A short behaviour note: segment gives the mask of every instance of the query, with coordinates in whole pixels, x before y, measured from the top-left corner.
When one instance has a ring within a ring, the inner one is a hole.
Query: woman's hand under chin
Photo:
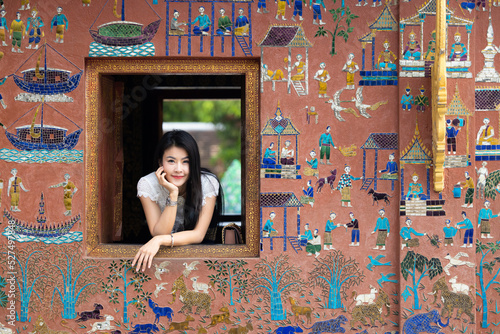
[[[179,192],[179,191],[178,187],[171,183],[167,181],[166,176],[166,174],[162,166],[160,166],[155,173],[157,177],[159,184],[163,187],[168,190],[170,194],[174,194],[175,192],[176,196]]]
[[[154,257],[157,253],[159,249],[161,244],[160,239],[161,236],[155,236],[149,241],[140,248],[134,259],[132,263],[132,267],[137,263],[136,271],[139,271],[142,264],[142,271],[144,272],[147,266],[148,269],[151,268],[152,261]]]

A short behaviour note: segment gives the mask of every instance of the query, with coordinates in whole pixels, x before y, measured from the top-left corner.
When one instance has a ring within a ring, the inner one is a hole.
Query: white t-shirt
[[[145,197],[150,198],[153,202],[157,203],[162,213],[165,208],[169,193],[167,189],[160,185],[154,171],[140,179],[137,185],[137,197]],[[211,197],[218,196],[219,186],[219,182],[213,175],[201,173],[202,192],[203,196],[202,201],[202,206],[206,205],[206,198]],[[182,196],[178,196],[178,201],[176,217],[172,232],[172,233],[179,232],[184,230],[184,204],[185,200]]]

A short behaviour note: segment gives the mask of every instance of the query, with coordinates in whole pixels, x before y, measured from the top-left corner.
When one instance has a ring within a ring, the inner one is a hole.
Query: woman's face
[[[186,150],[179,147],[173,146],[164,151],[163,157],[161,162],[167,181],[173,184],[179,188],[186,184],[189,177],[190,170],[189,165],[189,158],[188,154]]]

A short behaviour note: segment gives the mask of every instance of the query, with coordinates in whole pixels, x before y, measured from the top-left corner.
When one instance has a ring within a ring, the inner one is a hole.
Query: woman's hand
[[[179,190],[178,187],[171,183],[167,181],[166,176],[166,174],[162,166],[160,166],[155,173],[160,185],[169,191],[170,195],[171,194],[173,193],[178,194]]]
[[[136,271],[139,271],[142,264],[142,271],[144,272],[147,266],[148,269],[151,268],[152,261],[154,257],[158,251],[160,247],[160,241],[159,236],[155,236],[149,241],[141,247],[136,255],[133,260],[132,265],[133,266],[137,263]]]

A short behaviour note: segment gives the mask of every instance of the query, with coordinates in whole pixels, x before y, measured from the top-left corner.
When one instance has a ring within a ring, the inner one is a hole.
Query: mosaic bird
[[[169,271],[167,268],[167,266],[171,265],[169,261],[164,261],[159,264],[160,265],[154,264],[156,268],[155,274],[154,274],[157,279],[160,280],[161,280],[161,274],[166,273],[170,272]]]
[[[374,259],[371,255],[367,255],[370,260],[370,264],[367,265],[367,269],[373,272],[372,267],[377,266],[390,266],[391,264],[391,262],[383,263],[379,261],[383,258],[385,258],[385,255],[379,255]]]
[[[379,274],[382,276],[381,278],[377,280],[377,282],[382,289],[382,284],[386,282],[398,283],[398,280],[391,280],[390,277],[392,277],[396,275],[395,273],[390,273],[386,275],[385,275],[382,273]]]
[[[362,117],[369,118],[373,117],[371,115],[367,113],[367,109],[374,111],[375,110],[379,108],[380,106],[388,103],[388,101],[384,101],[378,102],[372,105],[364,104],[363,105],[364,98],[362,94],[363,90],[363,87],[359,87],[356,92],[356,95],[354,99],[353,97],[353,102],[355,102],[355,106],[359,111]]]
[[[196,270],[197,270],[197,268],[196,266],[201,262],[197,261],[193,261],[188,265],[186,262],[182,264],[184,265],[186,269],[183,272],[184,277],[186,277],[187,278],[191,272],[191,271]]]
[[[166,290],[166,288],[164,286],[168,284],[168,282],[163,282],[165,283],[155,284],[156,286],[156,288],[154,292],[152,293],[154,294],[157,299],[158,297],[158,295],[161,290]]]
[[[340,116],[340,112],[343,111],[350,113],[351,113],[357,117],[360,117],[354,109],[349,107],[350,108],[345,108],[341,106],[340,105],[340,95],[344,89],[345,88],[342,88],[334,94],[333,98],[325,102],[325,103],[329,103],[331,104],[331,108],[334,113],[335,117],[340,121],[346,121]]]

